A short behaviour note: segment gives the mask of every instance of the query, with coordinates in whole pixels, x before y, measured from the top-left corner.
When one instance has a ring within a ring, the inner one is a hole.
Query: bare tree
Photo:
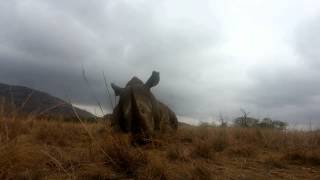
[[[220,126],[222,127],[226,127],[227,125],[227,123],[226,123],[222,113],[220,112],[219,111],[219,116]]]
[[[241,126],[244,127],[248,127],[248,115],[251,113],[247,111],[246,110],[241,108],[240,110],[242,113],[243,114],[241,118]]]

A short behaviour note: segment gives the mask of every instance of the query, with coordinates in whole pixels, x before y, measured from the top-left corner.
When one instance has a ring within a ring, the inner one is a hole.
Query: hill
[[[20,115],[31,115],[39,117],[71,119],[76,117],[75,110],[81,118],[92,118],[95,116],[90,113],[86,111],[79,108],[74,107],[74,110],[71,104],[63,100],[44,92],[32,89],[27,87],[19,86],[4,84],[0,83],[0,105],[2,106],[1,110],[7,113],[6,114],[14,112]]]

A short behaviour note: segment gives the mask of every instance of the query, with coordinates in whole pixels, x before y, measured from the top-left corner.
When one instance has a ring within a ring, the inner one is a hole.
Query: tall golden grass
[[[129,135],[112,132],[108,123],[101,122],[95,123],[82,123],[35,119],[34,117],[0,116],[0,179],[179,179],[183,180],[190,179],[320,179],[320,131],[285,131],[266,129],[232,128],[233,127],[222,128],[206,126],[196,127],[183,126],[174,134],[160,134],[155,136],[150,144],[140,146],[132,144]]]

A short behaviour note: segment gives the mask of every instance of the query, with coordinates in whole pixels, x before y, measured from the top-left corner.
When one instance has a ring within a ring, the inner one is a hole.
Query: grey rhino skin
[[[178,121],[175,113],[171,110],[164,104],[160,102],[155,98],[150,89],[158,84],[160,80],[159,72],[153,71],[151,76],[148,81],[144,83],[139,79],[137,77],[133,77],[127,84],[124,89],[112,83],[111,85],[114,91],[116,96],[120,96],[118,105],[114,108],[113,112],[112,125],[114,129],[122,131],[122,132],[131,133],[135,135],[141,135],[145,138],[147,138],[151,135],[156,132],[173,132],[177,130],[178,126]]]

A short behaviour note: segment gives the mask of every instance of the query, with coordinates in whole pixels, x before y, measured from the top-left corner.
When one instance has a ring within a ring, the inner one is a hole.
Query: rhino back
[[[178,127],[178,122],[177,118],[175,114],[169,107],[164,104],[160,102],[158,102],[160,119],[160,127],[161,131],[174,130],[176,130]]]

